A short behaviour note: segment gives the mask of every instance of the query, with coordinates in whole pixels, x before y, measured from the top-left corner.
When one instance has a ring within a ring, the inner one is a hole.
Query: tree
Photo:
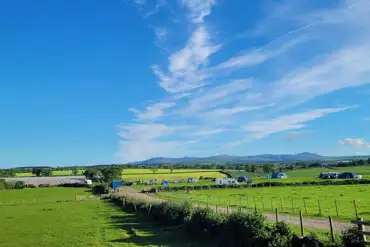
[[[99,169],[95,168],[89,168],[85,170],[83,174],[87,179],[91,179],[95,177],[100,176],[101,173]]]
[[[261,168],[263,168],[263,172],[266,173],[270,173],[275,172],[275,166],[272,164],[266,164]]]
[[[52,172],[51,169],[41,169],[41,176],[52,176]]]
[[[370,156],[367,160],[367,164],[370,164]]]
[[[72,171],[72,176],[74,176],[78,175],[79,172],[77,168],[73,168]]]
[[[114,181],[112,180],[121,180],[122,172],[122,168],[112,167],[108,167],[101,170],[101,173],[103,177],[104,182],[108,182],[107,183]]]
[[[253,165],[251,167],[251,172],[254,173],[256,172],[256,167],[257,166]]]
[[[359,166],[363,166],[365,163],[365,161],[361,159],[359,160],[357,160],[357,165]]]
[[[247,164],[247,166],[246,164],[244,170],[247,172],[251,172],[251,165]]]
[[[170,169],[170,173],[173,173],[174,168],[172,166]]]
[[[154,168],[150,170],[154,173],[152,174],[154,174],[159,170]]]
[[[41,176],[42,169],[40,168],[32,168],[32,174],[36,175],[37,176]]]

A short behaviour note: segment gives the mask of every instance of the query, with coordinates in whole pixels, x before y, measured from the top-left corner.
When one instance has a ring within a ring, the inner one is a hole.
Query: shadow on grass
[[[111,227],[119,229],[122,233],[122,237],[117,239],[111,240],[111,242],[118,243],[128,243],[135,244],[135,246],[147,246],[152,245],[156,246],[177,247],[194,247],[207,246],[204,244],[199,243],[189,240],[189,236],[186,236],[183,228],[175,227],[165,227],[155,224],[155,222],[146,216],[139,213],[138,214],[130,213],[125,213],[124,215],[118,216],[113,216],[109,218],[110,223]]]

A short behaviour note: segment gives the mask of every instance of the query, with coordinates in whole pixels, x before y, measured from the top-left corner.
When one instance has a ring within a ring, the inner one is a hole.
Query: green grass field
[[[189,200],[195,203],[207,203],[211,205],[232,206],[241,206],[253,209],[256,202],[256,207],[262,211],[272,211],[277,207],[281,213],[298,214],[300,209],[307,216],[315,217],[332,216],[336,218],[346,220],[356,218],[355,213],[353,200],[357,200],[358,214],[366,219],[370,217],[370,197],[367,195],[370,190],[370,185],[341,185],[339,186],[310,186],[288,187],[272,187],[241,189],[223,189],[201,190],[188,192],[183,191],[160,193],[159,196],[165,198],[177,200]],[[335,200],[337,200],[338,211],[339,217],[336,216],[336,211]],[[303,199],[305,199],[307,211],[306,214]],[[320,201],[321,213],[319,209],[318,200]]]
[[[38,189],[28,188],[20,190],[0,190],[0,205],[19,204],[27,204],[37,202],[35,203],[48,202],[54,202],[58,200],[62,200],[64,201],[71,200],[75,200],[75,196],[88,196],[92,194],[88,188],[73,188],[53,187],[48,188],[36,188]]]
[[[64,170],[60,171],[59,170],[55,171],[52,171],[52,176],[71,176],[72,174],[72,170]],[[36,176],[30,172],[26,173],[16,173],[16,176],[19,177],[29,177]],[[80,169],[78,174],[76,175],[82,175],[84,171]]]
[[[148,181],[154,178],[159,181],[164,180],[170,180],[170,181],[182,179],[186,179],[192,177],[197,179],[201,176],[206,177],[216,177],[214,178],[223,177],[227,176],[223,174],[217,170],[193,169],[174,169],[171,174],[171,169],[158,169],[154,172],[150,169],[124,169],[122,173],[122,179],[125,181],[133,181],[138,179]]]
[[[362,166],[358,167],[352,167],[326,168],[313,168],[299,169],[292,171],[285,172],[289,178],[285,179],[271,179],[271,181],[286,182],[292,182],[315,181],[320,181],[319,174],[322,172],[353,172],[357,174],[361,175],[366,179],[370,179],[370,166]],[[255,176],[251,175],[252,178],[254,183],[265,182],[268,180],[265,178],[266,174],[262,176]]]
[[[205,245],[198,245],[188,240],[184,235],[183,230],[164,231],[164,229],[155,225],[141,216],[125,213],[119,208],[112,205],[108,201],[94,200],[87,200],[85,201],[55,202],[43,203],[39,201],[34,204],[26,205],[0,206],[0,246],[13,247],[31,247],[35,246],[42,247],[47,247],[51,246],[60,247],[65,247],[74,246],[81,247],[90,246],[94,247],[107,246],[113,247],[118,246],[136,247],[137,246],[156,246],[178,247],[192,246],[196,247]],[[79,195],[86,192],[80,189],[60,188],[39,188],[19,191],[12,190],[7,193],[0,192],[0,198],[27,198],[42,197],[47,201],[68,199],[74,195]]]

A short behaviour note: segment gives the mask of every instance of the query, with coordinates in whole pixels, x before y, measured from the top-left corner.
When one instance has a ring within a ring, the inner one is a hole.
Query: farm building
[[[271,178],[279,179],[283,179],[288,177],[287,176],[285,173],[279,172],[274,172],[276,173],[272,173]]]

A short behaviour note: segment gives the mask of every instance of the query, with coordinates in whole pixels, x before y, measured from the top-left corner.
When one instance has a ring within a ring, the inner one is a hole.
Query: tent
[[[271,178],[279,178],[280,179],[287,178],[287,175],[284,173],[280,172],[276,172],[272,174]]]
[[[120,187],[121,187],[122,183],[121,181],[117,180],[113,181],[112,180],[111,186],[113,189],[114,190],[115,190]]]
[[[163,181],[162,181],[161,185],[165,185],[165,186],[169,185],[169,182],[165,180]]]
[[[239,176],[237,179],[238,182],[248,182],[249,180],[247,177],[243,176]]]

